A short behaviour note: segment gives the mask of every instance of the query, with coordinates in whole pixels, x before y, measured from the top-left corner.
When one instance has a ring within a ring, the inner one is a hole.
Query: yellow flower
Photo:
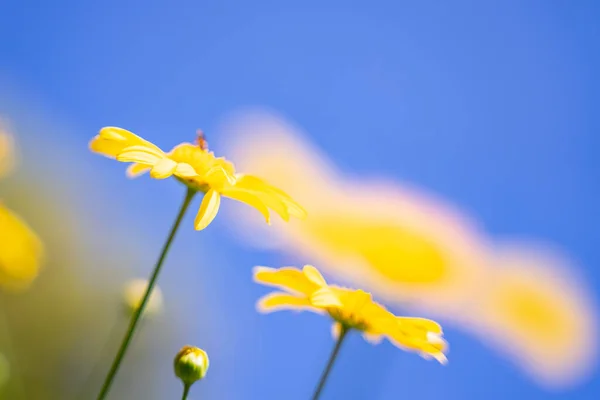
[[[0,119],[0,178],[4,177],[10,173],[14,167],[15,163],[15,146],[13,137],[4,129],[2,125],[2,121]]]
[[[442,338],[442,329],[436,322],[425,319],[395,316],[383,306],[372,300],[371,294],[362,291],[328,285],[319,271],[313,266],[307,265],[301,270],[291,267],[276,269],[264,267],[254,267],[254,280],[259,283],[283,289],[285,291],[269,293],[257,302],[257,309],[262,312],[269,312],[282,309],[297,310],[306,310],[329,315],[334,321],[333,330],[335,334],[342,328],[359,330],[368,341],[378,341],[385,336],[398,347],[417,352],[426,357],[432,357],[443,363],[447,362],[444,353],[447,348],[446,343]]]
[[[16,290],[26,288],[35,278],[39,273],[43,256],[43,246],[38,237],[22,219],[0,203],[0,286],[9,289]],[[0,178],[10,173],[15,163],[14,151],[15,147],[12,135],[2,127],[0,120]]]
[[[146,291],[148,283],[148,281],[144,279],[134,279],[127,283],[124,292],[124,303],[128,311],[131,313],[135,312],[139,306]],[[145,309],[144,315],[153,315],[162,311],[163,305],[163,299],[162,292],[158,286],[155,286],[151,294]]]
[[[496,256],[494,273],[488,282],[482,282],[480,296],[466,312],[473,318],[473,325],[484,340],[489,341],[503,352],[508,354],[526,371],[543,384],[552,387],[569,386],[580,381],[590,373],[598,357],[598,310],[588,296],[587,285],[574,276],[570,263],[554,252],[520,244],[500,247]]]
[[[300,218],[305,218],[305,210],[285,193],[254,176],[236,173],[232,163],[221,157],[215,157],[214,153],[207,150],[206,141],[200,135],[197,144],[183,143],[173,148],[170,152],[166,153],[155,145],[122,128],[104,127],[90,143],[91,150],[122,162],[133,162],[127,172],[130,177],[137,176],[149,170],[151,178],[163,179],[173,176],[190,188],[205,193],[195,221],[195,230],[205,229],[215,217],[219,209],[221,195],[247,204],[261,212],[268,224],[270,223],[270,210],[275,211],[283,220],[288,221],[291,215]]]
[[[276,246],[322,263],[329,272],[354,282],[388,301],[413,304],[444,316],[452,315],[458,318],[484,273],[488,248],[487,241],[474,222],[446,202],[431,195],[392,181],[379,182],[371,178],[348,177],[336,169],[327,156],[302,137],[299,131],[284,120],[270,114],[254,113],[243,117],[229,126],[225,136],[234,138],[231,150],[240,164],[251,169],[288,192],[306,207],[310,217],[301,223],[274,225],[275,229],[263,232],[267,239],[263,241],[265,246]],[[256,146],[256,150],[249,152],[241,144],[251,140]],[[254,228],[255,219],[245,213],[238,219],[252,224]],[[257,242],[257,229],[249,229],[251,241]]]
[[[41,242],[37,236],[25,222],[11,211],[0,204],[0,286],[13,290],[25,288],[33,281],[38,274],[40,269],[43,256],[43,247]]]

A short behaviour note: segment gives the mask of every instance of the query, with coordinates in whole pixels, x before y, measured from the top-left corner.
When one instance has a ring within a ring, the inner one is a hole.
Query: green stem
[[[16,392],[19,392],[19,399],[27,399],[25,385],[23,379],[22,372],[17,364],[16,355],[17,350],[12,339],[8,318],[5,309],[5,299],[3,298],[3,302],[0,308],[0,323],[4,329],[3,336],[4,340],[4,344],[10,353],[6,354],[10,363],[11,373],[14,377],[12,380]]]
[[[103,400],[107,395],[124,357],[136,330],[138,323],[152,292],[155,285],[162,266],[169,249],[185,213],[195,193],[194,190],[188,189],[185,198],[174,223],[173,224],[171,230],[150,278],[146,291],[138,308],[133,314],[131,318],[128,330],[124,337],[110,369],[106,377],[100,392],[97,398],[99,400]]]
[[[330,357],[326,367],[322,374],[318,385],[312,397],[312,400],[318,400],[327,380],[329,374],[331,370],[339,352],[343,342],[349,330],[348,328],[342,325],[339,336]]]
[[[191,385],[185,384],[184,387],[182,398],[182,400],[186,400],[188,396]]]

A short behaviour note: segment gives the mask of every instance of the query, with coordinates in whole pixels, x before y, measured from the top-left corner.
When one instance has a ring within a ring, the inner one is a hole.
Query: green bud
[[[184,386],[190,386],[195,382],[202,379],[206,374],[209,367],[209,360],[206,352],[199,348],[191,346],[184,346],[177,354],[174,361],[174,370],[177,377],[182,380]]]

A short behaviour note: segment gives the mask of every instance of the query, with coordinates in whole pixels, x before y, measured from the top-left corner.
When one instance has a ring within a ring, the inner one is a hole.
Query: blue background
[[[93,195],[104,199],[91,210],[109,228],[129,233],[150,250],[159,248],[183,192],[175,182],[126,181],[122,167],[86,152],[87,141],[104,125],[124,126],[165,148],[191,139],[198,126],[210,134],[228,112],[247,105],[270,106],[299,124],[346,172],[377,174],[405,180],[439,193],[474,214],[494,237],[533,236],[561,245],[582,265],[582,273],[598,298],[600,283],[598,238],[600,186],[599,137],[600,3],[592,1],[227,1],[60,1],[44,2],[5,0],[0,4],[0,90],[13,95],[14,103],[2,105],[8,113],[19,108],[24,125],[27,121],[21,106],[31,99],[62,127],[22,139],[25,143],[53,143],[66,158],[56,162],[65,172],[75,163],[80,175],[73,190],[87,200]],[[250,283],[251,265],[277,265],[299,261],[249,249],[232,238],[222,217],[204,233],[192,232],[189,214],[161,281],[171,311],[179,315],[174,342],[157,344],[168,358],[187,341],[205,348],[212,354],[210,376],[197,390],[197,398],[307,399],[331,345],[328,322],[318,316],[279,314],[264,317],[254,312],[254,301],[266,290]],[[421,399],[594,398],[600,394],[600,375],[569,391],[556,394],[545,391],[510,363],[469,336],[450,329],[445,333],[453,348],[447,369],[384,345],[374,347],[352,336],[336,367],[325,398]],[[168,359],[159,380],[166,399],[180,392]],[[141,265],[132,267],[139,276],[145,276],[156,255],[148,250]]]

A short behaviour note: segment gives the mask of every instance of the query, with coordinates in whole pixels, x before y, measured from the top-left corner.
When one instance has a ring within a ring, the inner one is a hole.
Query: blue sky
[[[247,106],[267,106],[283,114],[300,125],[346,172],[381,175],[413,183],[439,194],[474,214],[494,237],[536,237],[561,246],[581,264],[581,272],[598,298],[600,283],[598,238],[600,185],[599,163],[600,45],[600,5],[593,1],[354,1],[249,1],[127,1],[81,2],[66,0],[43,3],[3,0],[0,23],[0,85],[22,105],[34,97],[37,106],[69,128],[52,130],[52,138],[65,153],[76,152],[83,169],[96,172],[105,199],[115,194],[114,203],[97,206],[114,217],[130,216],[141,243],[157,248],[179,202],[180,187],[142,180],[132,183],[123,179],[122,168],[84,152],[88,141],[103,125],[123,126],[165,147],[191,139],[198,126],[210,134],[228,112]],[[188,231],[180,235],[171,264],[181,263],[187,279],[170,270],[164,277],[164,286],[190,314],[200,307],[225,334],[209,330],[200,320],[181,327],[181,341],[209,342],[224,355],[221,363],[213,360],[211,380],[205,382],[211,398],[278,398],[305,399],[331,343],[327,324],[316,316],[256,315],[252,304],[262,291],[249,282],[251,265],[280,263],[281,256],[251,250],[232,240],[222,219],[206,235]],[[512,365],[470,337],[449,330],[453,359],[446,369],[384,346],[374,348],[353,337],[334,373],[327,398],[431,398],[544,399],[562,396],[544,391]],[[567,392],[571,399],[591,399],[599,394],[598,373],[595,380]],[[14,111],[14,104],[2,98],[0,111]],[[176,382],[168,377],[164,393],[179,389]],[[280,354],[287,342],[293,344],[284,360]],[[32,136],[23,139],[30,144],[40,139]]]

